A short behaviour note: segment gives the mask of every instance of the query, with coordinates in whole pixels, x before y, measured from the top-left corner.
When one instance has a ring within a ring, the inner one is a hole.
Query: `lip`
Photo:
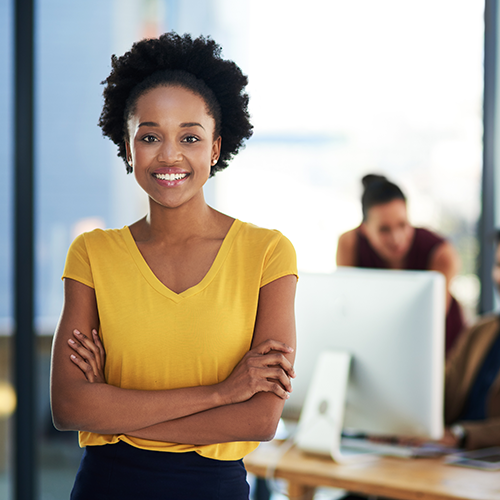
[[[180,174],[184,173],[188,174],[190,173],[181,168],[175,167],[160,167],[153,172],[153,174]]]
[[[162,167],[154,171],[152,176],[158,185],[165,187],[176,187],[185,183],[191,174],[183,169],[175,168]],[[186,174],[184,178],[172,180],[160,179],[155,176],[159,174],[161,175]]]
[[[395,248],[391,249],[392,253],[396,256],[403,256],[406,252],[406,248],[402,247],[404,248],[397,247],[399,248]]]

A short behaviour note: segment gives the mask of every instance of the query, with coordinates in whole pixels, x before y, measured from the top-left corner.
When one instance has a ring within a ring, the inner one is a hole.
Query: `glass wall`
[[[114,146],[102,137],[97,124],[101,104],[102,80],[109,74],[111,53],[122,54],[135,40],[171,30],[210,35],[223,46],[223,55],[236,61],[248,76],[254,135],[230,167],[207,183],[206,198],[215,208],[243,220],[282,230],[297,248],[300,271],[333,271],[338,234],[360,223],[361,176],[369,172],[382,173],[399,183],[408,195],[412,222],[438,231],[455,243],[463,260],[462,274],[455,282],[456,293],[472,315],[477,294],[475,229],[480,208],[483,2],[450,0],[409,2],[395,0],[313,1],[286,0],[122,0],[71,2],[60,0],[37,0],[36,5],[36,150],[36,324],[38,333],[40,498],[63,499],[68,495],[81,453],[74,433],[58,433],[51,425],[48,392],[49,357],[52,335],[62,304],[61,276],[67,249],[76,234],[98,227],[121,227],[144,215],[147,201],[117,158]],[[2,412],[2,388],[8,387],[12,304],[11,282],[12,254],[12,140],[10,119],[12,96],[12,1],[0,0],[0,498],[8,498],[8,418]]]
[[[455,2],[451,0],[406,2],[396,0],[337,2],[250,1],[244,59],[245,69],[250,77],[251,102],[255,133],[246,150],[218,180],[217,197],[221,209],[261,225],[279,228],[289,236],[297,248],[300,270],[321,272],[334,270],[337,236],[361,223],[361,177],[368,173],[382,173],[400,185],[408,196],[411,222],[437,231],[450,239],[457,247],[462,259],[462,274],[453,284],[455,293],[472,315],[478,295],[476,271],[477,244],[475,233],[479,214],[482,143],[482,118],[483,2]]]
[[[11,487],[9,471],[9,460],[11,444],[8,438],[12,423],[11,416],[14,409],[14,394],[11,381],[11,339],[13,296],[11,287],[12,275],[12,187],[13,172],[11,167],[13,151],[11,147],[13,137],[10,119],[12,112],[12,21],[12,1],[0,0],[0,7],[0,498],[9,498]]]

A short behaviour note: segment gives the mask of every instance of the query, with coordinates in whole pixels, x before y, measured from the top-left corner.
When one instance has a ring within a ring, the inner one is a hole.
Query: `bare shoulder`
[[[460,260],[457,252],[451,243],[447,241],[445,241],[436,247],[432,253],[430,260],[430,269],[444,273],[446,275],[454,275],[458,272],[460,265]]]
[[[357,238],[356,229],[352,229],[340,235],[339,240],[339,245],[348,246],[346,247],[351,247],[355,246]]]
[[[344,233],[339,237],[337,249],[336,261],[337,265],[342,266],[355,266],[356,261],[357,245],[357,237],[356,230],[354,229]]]

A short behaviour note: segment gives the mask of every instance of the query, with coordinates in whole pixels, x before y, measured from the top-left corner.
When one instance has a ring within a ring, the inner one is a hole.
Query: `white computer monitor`
[[[285,406],[284,416],[299,416],[320,352],[331,349],[347,352],[352,355],[344,417],[344,428],[374,435],[391,435],[416,436],[435,439],[441,437],[443,430],[444,351],[445,311],[445,279],[440,273],[425,271],[402,271],[349,268],[340,268],[332,274],[300,274],[296,298],[297,352],[295,366],[297,377],[293,382],[293,391]]]

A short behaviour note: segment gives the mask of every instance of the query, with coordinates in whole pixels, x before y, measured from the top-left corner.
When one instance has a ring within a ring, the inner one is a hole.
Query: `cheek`
[[[382,254],[384,254],[388,246],[387,237],[388,236],[384,233],[375,233],[370,240],[371,243],[374,249],[378,252]]]
[[[372,226],[368,225],[365,228],[365,233],[371,245],[377,250],[382,249],[385,245],[384,240],[385,234]]]
[[[381,232],[377,233],[377,238],[379,245],[385,246],[390,240],[390,234],[386,232]]]

